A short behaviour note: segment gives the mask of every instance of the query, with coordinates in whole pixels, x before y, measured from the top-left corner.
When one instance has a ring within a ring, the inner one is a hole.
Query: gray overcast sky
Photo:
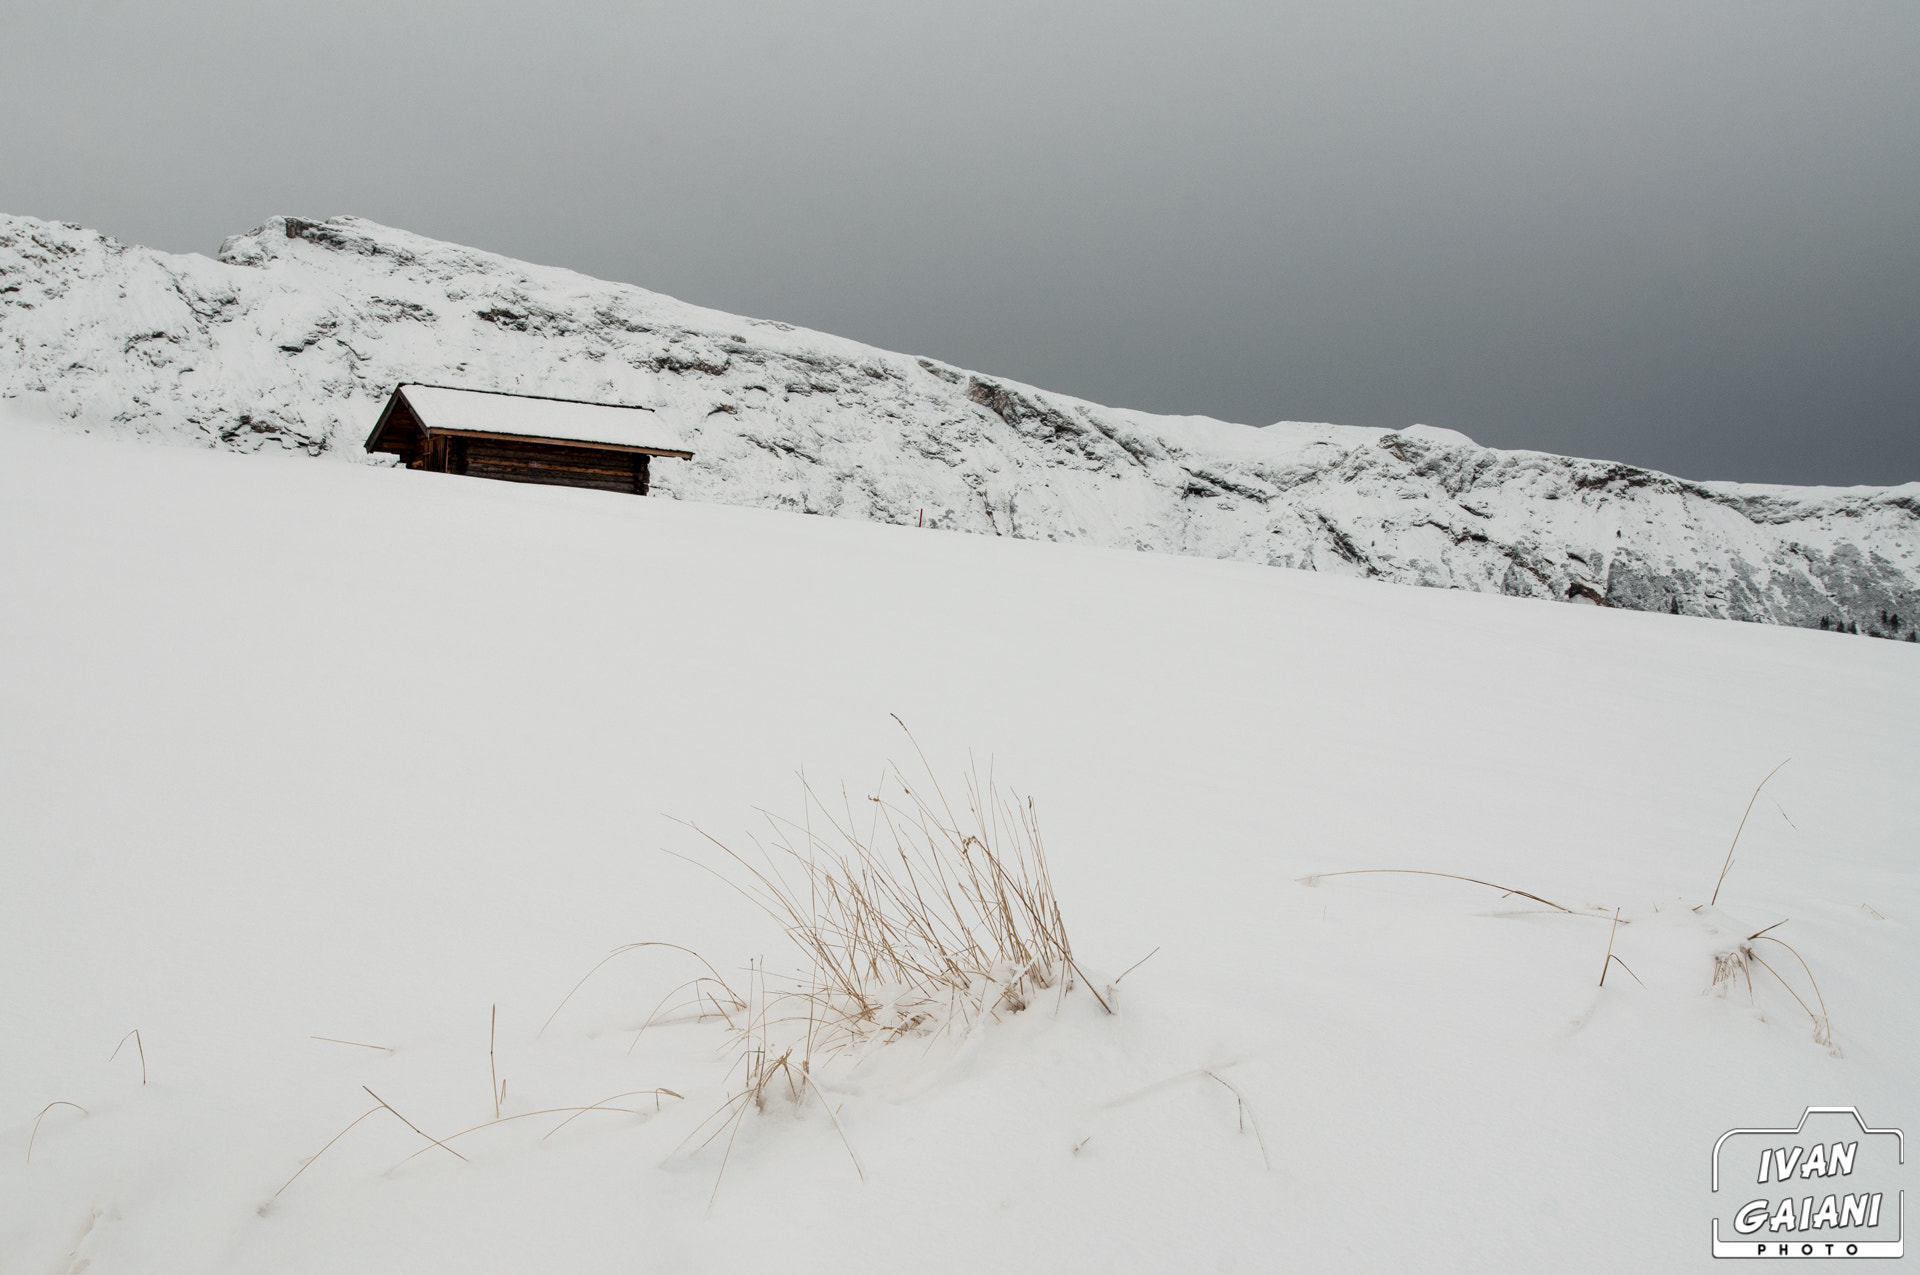
[[[0,83],[0,210],[78,222],[160,249],[205,251],[274,213],[351,214],[751,315],[786,320],[1119,405],[1261,423],[1279,419],[1453,426],[1488,444],[1614,458],[1700,478],[1880,485],[1920,479],[1920,4],[1913,0],[1350,3],[681,3],[18,3],[0,0],[7,71]]]

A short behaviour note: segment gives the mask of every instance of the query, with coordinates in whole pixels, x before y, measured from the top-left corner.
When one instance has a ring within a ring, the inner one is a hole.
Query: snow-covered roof
[[[652,409],[491,392],[407,384],[397,391],[427,429],[568,440],[691,455],[685,444],[669,424]]]

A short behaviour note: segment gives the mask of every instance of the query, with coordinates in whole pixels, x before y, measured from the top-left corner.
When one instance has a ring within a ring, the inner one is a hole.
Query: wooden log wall
[[[645,494],[649,485],[649,457],[609,450],[473,438],[434,437],[434,444],[446,444],[444,458],[437,463],[431,458],[427,467],[482,478]]]

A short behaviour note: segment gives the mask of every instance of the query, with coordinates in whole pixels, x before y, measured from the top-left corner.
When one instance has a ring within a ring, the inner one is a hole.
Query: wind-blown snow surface
[[[1425,585],[1809,626],[1826,619],[1870,630],[1920,618],[1920,487],[1802,489],[1691,482],[1619,464],[1482,448],[1455,431],[1282,423],[1264,428],[1114,409],[816,333],[699,308],[652,293],[430,240],[360,220],[277,218],[224,244],[217,260],[132,247],[79,227],[0,217],[0,397],[44,396],[48,409],[85,427],[244,450],[280,449],[356,458],[385,396],[403,379],[666,408],[685,428],[695,461],[655,466],[656,490],[681,497],[1021,537],[1178,552]]]
[[[1856,1104],[1873,1123],[1916,1128],[1920,648],[1769,627],[1571,607],[1076,545],[1032,544],[745,509],[84,439],[18,425],[0,431],[0,1268],[25,1273],[778,1270],[1706,1270],[1711,1145],[1728,1128],[1792,1123],[1806,1104]],[[681,817],[738,840],[760,806],[798,813],[796,771],[859,802],[887,758],[912,759],[888,713],[899,712],[951,780],[969,749],[1037,803],[1076,953],[1100,985],[1152,950],[1105,1017],[1082,991],[990,1027],[970,1044],[910,1042],[820,1079],[866,1172],[862,1182],[817,1100],[745,1124],[709,1215],[721,1148],[675,1149],[730,1093],[731,1050],[712,1023],[634,1029],[693,963],[668,951],[621,956],[537,1030],[579,975],[617,944],[654,939],[695,947],[727,972],[788,958],[781,935],[716,881],[663,851],[702,853]],[[1808,1018],[1769,976],[1711,995],[1713,954],[1780,920],[1825,993],[1839,1055],[1814,1042]],[[662,1086],[685,1096],[639,1114],[527,1118],[458,1139],[456,1162],[381,1112],[273,1193],[378,1095],[437,1138],[490,1120],[489,1006],[508,1116]],[[1369,866],[1445,870],[1532,891],[1579,915],[1458,882],[1412,877],[1296,878]],[[1703,908],[1753,785],[1788,756],[1749,820],[1717,908]],[[1599,979],[1613,907],[1630,976]],[[1229,1092],[1205,1068],[1244,1093],[1273,1160],[1269,1171]]]

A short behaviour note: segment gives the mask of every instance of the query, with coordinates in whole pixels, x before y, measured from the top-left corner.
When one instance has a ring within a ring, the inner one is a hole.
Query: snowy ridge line
[[[452,245],[353,218],[277,218],[224,242],[216,258],[158,253],[71,225],[0,216],[0,397],[29,398],[79,429],[246,451],[273,448],[371,463],[358,446],[394,384],[407,381],[649,406],[683,420],[694,463],[663,469],[655,491],[682,498],[789,510],[935,528],[1235,559],[1420,585],[1908,637],[1920,620],[1920,482],[1893,488],[1800,488],[1689,481],[1622,464],[1480,447],[1460,432],[1417,426],[1398,431],[1287,422],[1263,428],[1117,409],[772,321],[738,318],[640,289]]]

